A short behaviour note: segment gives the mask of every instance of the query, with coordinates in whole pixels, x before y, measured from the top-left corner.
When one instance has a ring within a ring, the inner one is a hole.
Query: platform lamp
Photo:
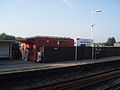
[[[101,10],[94,10],[93,12],[92,10],[92,14],[91,27],[91,39],[93,40],[92,47],[92,59],[94,59],[94,40],[93,29],[95,25],[94,20],[94,13],[101,12],[103,11]]]

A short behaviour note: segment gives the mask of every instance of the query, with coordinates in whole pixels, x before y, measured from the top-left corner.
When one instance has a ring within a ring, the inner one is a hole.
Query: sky
[[[4,33],[3,32],[7,34],[12,35],[19,37],[23,37],[38,36],[38,35],[43,36],[56,36],[69,37],[75,39],[75,38],[79,38],[90,39],[91,37],[91,32],[93,32],[93,37],[95,42],[106,42],[109,37],[115,37],[116,41],[120,41],[120,0],[0,0],[0,33]],[[91,29],[92,15],[92,11],[94,11],[94,22],[95,26]],[[102,10],[102,12],[95,12],[95,10],[99,10],[98,9]]]

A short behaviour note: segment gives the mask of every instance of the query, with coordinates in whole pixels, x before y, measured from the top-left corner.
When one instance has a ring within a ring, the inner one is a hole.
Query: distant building
[[[114,46],[119,47],[120,47],[120,42],[116,43],[114,43]]]

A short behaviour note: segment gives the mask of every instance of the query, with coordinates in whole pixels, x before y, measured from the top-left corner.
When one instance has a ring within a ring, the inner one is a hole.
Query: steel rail
[[[52,85],[45,87],[37,88],[37,90],[52,90],[50,89],[55,90],[64,90],[79,86],[80,88],[80,85],[82,89],[82,85],[83,85],[93,82],[104,79],[110,77],[114,76],[115,75],[119,75],[120,74],[120,70],[116,70],[114,71],[107,72],[105,73],[99,74],[85,78],[78,80],[74,80],[69,82],[59,83],[61,84]]]
[[[102,90],[110,90],[114,88],[114,87],[118,87],[115,89],[119,89],[120,87],[117,86],[120,86],[120,82],[115,84],[114,84]]]

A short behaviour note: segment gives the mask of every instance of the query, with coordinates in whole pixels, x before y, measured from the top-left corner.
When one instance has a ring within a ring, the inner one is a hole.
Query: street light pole
[[[93,29],[95,25],[94,20],[94,13],[97,12],[101,12],[103,10],[94,10],[96,11],[92,11],[92,15],[91,26],[91,39],[93,40],[92,49],[92,59],[94,59],[94,33]]]
[[[78,48],[77,44],[77,40],[76,38],[76,42],[75,53],[75,61],[77,61],[77,46]]]

